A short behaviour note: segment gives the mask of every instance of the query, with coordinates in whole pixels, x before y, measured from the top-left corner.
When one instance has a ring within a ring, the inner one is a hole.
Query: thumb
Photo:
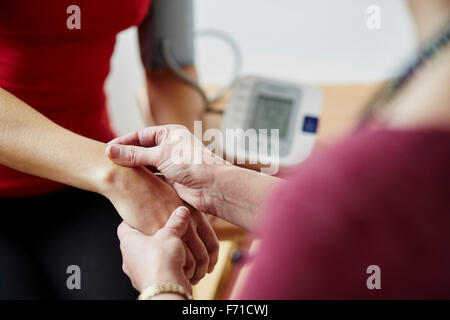
[[[169,218],[166,224],[163,228],[162,230],[166,230],[171,232],[175,235],[180,238],[185,234],[189,225],[190,219],[190,214],[188,208],[184,207],[185,206],[181,206],[174,210],[174,211]]]
[[[141,166],[156,166],[156,162],[157,158],[156,155],[157,151],[156,148],[147,148],[136,146],[123,145],[115,144],[111,144],[107,146],[105,153],[111,160],[120,165],[132,167]]]

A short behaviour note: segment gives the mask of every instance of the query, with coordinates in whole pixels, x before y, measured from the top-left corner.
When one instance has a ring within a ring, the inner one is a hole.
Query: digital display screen
[[[292,100],[261,95],[257,97],[256,102],[253,119],[250,127],[256,129],[267,129],[269,135],[271,129],[279,129],[279,137],[282,138],[286,137],[290,118],[293,106],[293,102]]]

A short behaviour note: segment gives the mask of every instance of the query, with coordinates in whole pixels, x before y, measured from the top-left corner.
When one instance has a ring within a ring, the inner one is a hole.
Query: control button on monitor
[[[317,131],[318,123],[318,119],[317,117],[305,116],[304,118],[302,130],[303,132],[312,133],[316,133]]]

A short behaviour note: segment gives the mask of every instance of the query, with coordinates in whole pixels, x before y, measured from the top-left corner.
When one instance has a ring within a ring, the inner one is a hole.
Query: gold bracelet
[[[168,283],[170,284],[165,284],[155,285],[148,287],[139,295],[138,300],[148,300],[157,295],[167,293],[172,293],[181,295],[187,299],[189,300],[193,300],[193,299],[192,295],[188,292],[187,292],[185,288],[179,285],[175,284],[172,284]]]

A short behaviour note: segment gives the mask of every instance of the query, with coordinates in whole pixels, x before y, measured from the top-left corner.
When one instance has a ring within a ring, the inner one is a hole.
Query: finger
[[[150,148],[146,148],[135,146],[121,145],[115,144],[111,144],[107,146],[105,153],[109,158],[116,163],[125,166],[133,167],[140,166],[156,166],[159,161],[159,147]]]
[[[189,209],[183,206],[176,208],[170,216],[166,224],[161,230],[163,231],[170,232],[181,239],[185,234],[188,228],[190,221]]]
[[[122,242],[125,237],[126,236],[132,233],[140,233],[140,232],[132,227],[124,221],[118,226],[117,233],[118,237]]]
[[[192,223],[191,223],[188,228],[186,233],[184,239],[187,245],[193,254],[196,262],[196,265],[194,275],[191,280],[191,284],[195,284],[202,279],[205,275],[207,271],[209,263],[209,257],[208,252],[204,244],[198,235]]]
[[[117,144],[132,145],[141,146],[139,135],[138,131],[133,131],[135,132],[132,132],[122,136],[114,138],[114,139],[108,142],[108,144]]]
[[[219,246],[219,241],[215,232],[213,228],[209,222],[205,214],[199,213],[199,220],[197,226],[197,232],[199,236],[205,245],[209,255],[208,273],[212,272],[218,260]]]
[[[184,267],[184,271],[186,275],[186,276],[190,281],[194,275],[196,264],[194,256],[192,252],[186,244],[184,241],[183,243],[186,253],[186,262]]]
[[[152,126],[135,131],[120,137],[118,137],[110,141],[108,144],[114,144],[133,145],[145,147],[152,147],[157,145],[161,143],[162,137],[166,135],[167,130],[166,126]]]

